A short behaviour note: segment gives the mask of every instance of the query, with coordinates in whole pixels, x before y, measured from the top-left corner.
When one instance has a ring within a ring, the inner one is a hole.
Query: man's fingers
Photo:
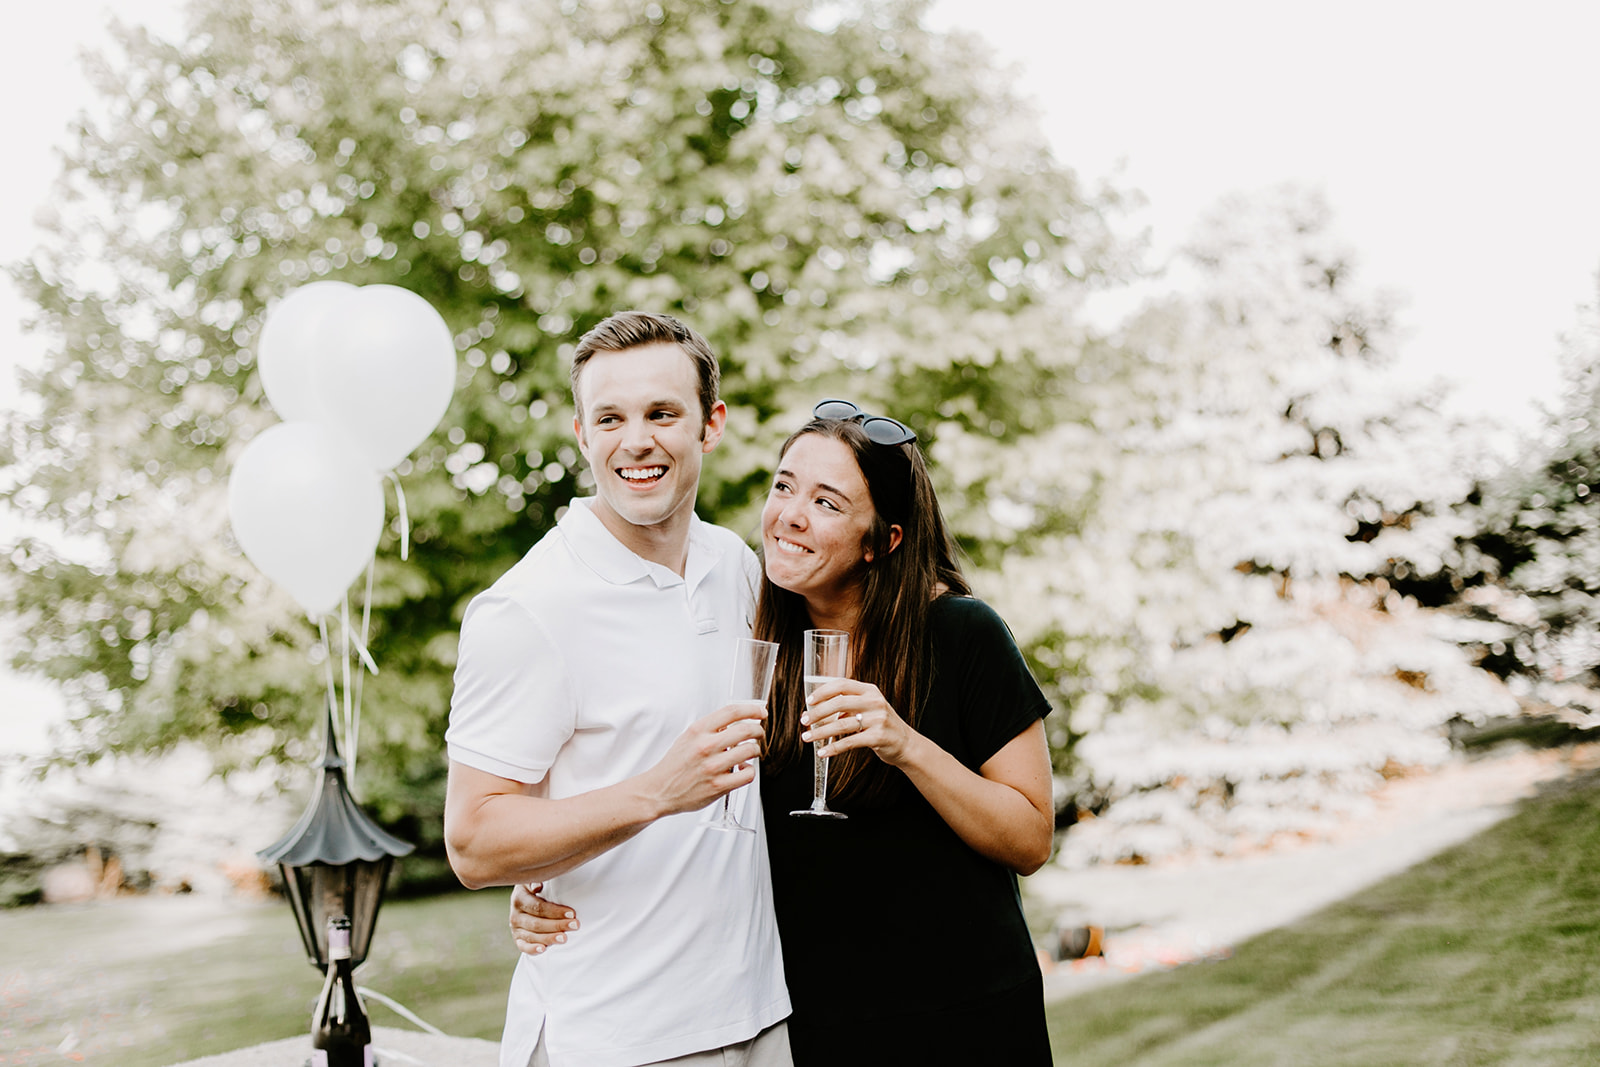
[[[761,748],[759,739],[747,737],[747,739],[729,744],[727,739],[721,740],[720,746],[707,754],[706,770],[712,774],[717,775],[744,771],[748,769],[753,776],[753,772],[749,765],[760,756]]]
[[[698,751],[702,757],[719,758],[721,754],[743,745],[747,754],[751,747],[758,749],[766,733],[760,723],[749,720],[741,720],[705,735],[699,740]]]
[[[723,706],[701,720],[699,724],[712,730],[721,730],[736,722],[747,721],[759,724],[768,716],[766,710],[753,708],[749,703],[734,703]]]

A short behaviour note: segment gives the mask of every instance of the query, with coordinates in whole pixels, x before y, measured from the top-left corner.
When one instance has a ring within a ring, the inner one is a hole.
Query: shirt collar
[[[613,584],[624,585],[649,577],[660,589],[688,583],[691,594],[715,567],[723,552],[707,534],[706,525],[696,516],[691,517],[687,562],[684,578],[664,566],[643,559],[618,541],[593,512],[593,498],[573,498],[559,523],[576,555],[601,578]]]

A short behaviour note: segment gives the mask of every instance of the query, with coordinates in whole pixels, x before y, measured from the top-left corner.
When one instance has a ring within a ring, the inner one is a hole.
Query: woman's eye
[[[838,507],[831,501],[825,498],[818,498],[817,503],[820,506],[828,510],[838,511]]]

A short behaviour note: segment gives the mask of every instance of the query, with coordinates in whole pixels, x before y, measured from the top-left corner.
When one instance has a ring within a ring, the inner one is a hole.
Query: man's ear
[[[701,441],[703,453],[709,453],[714,449],[721,438],[725,429],[727,414],[727,410],[725,402],[718,400],[714,405],[702,429]]]

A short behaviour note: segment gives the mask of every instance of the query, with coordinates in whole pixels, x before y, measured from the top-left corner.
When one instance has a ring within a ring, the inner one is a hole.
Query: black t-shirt
[[[831,801],[847,820],[801,819],[787,813],[810,806],[813,762],[807,745],[801,760],[778,773],[764,774],[762,788],[776,911],[794,1013],[790,1031],[816,1023],[841,1040],[840,994],[854,992],[869,1016],[938,1014],[935,1030],[946,1030],[961,1007],[1025,986],[1038,989],[1039,967],[1022,912],[1015,873],[968,848],[910,783],[886,804],[865,810]],[[916,729],[974,771],[1050,709],[1005,624],[991,608],[974,598],[948,596],[935,601],[928,621],[934,677]],[[1026,1005],[1043,1034],[1042,1002]]]

